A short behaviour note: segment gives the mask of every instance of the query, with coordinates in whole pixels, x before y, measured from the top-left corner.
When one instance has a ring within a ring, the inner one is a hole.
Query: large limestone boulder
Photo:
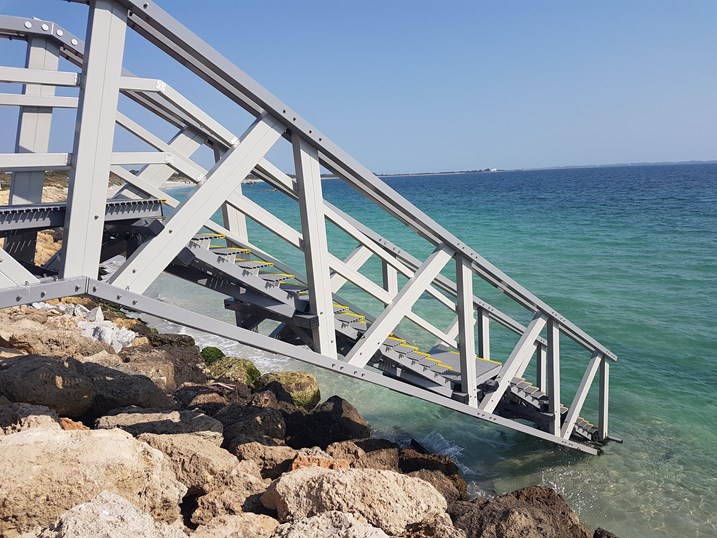
[[[254,383],[255,390],[260,391],[280,387],[283,391],[275,391],[280,393],[284,391],[290,396],[294,404],[298,407],[310,411],[316,407],[321,399],[319,385],[315,377],[311,374],[303,372],[276,372],[262,375]]]
[[[252,442],[235,446],[234,453],[241,461],[253,461],[257,463],[261,471],[261,477],[274,479],[290,469],[291,465],[297,454],[297,450],[284,445],[271,446],[262,444],[257,442]]]
[[[162,435],[146,433],[139,436],[138,440],[146,443],[165,454],[170,462],[177,479],[188,488],[189,495],[207,493],[218,482],[225,480],[237,466],[239,462],[237,458],[225,450],[213,443],[196,435],[190,434],[178,434]]]
[[[399,467],[402,473],[411,473],[419,471],[437,471],[443,474],[449,478],[458,492],[460,498],[466,498],[467,494],[467,485],[454,461],[449,457],[444,455],[421,452],[412,448],[404,448],[399,450]],[[436,480],[430,480],[432,484]]]
[[[197,524],[206,524],[216,517],[227,515],[238,515],[244,512],[256,512],[262,509],[260,498],[267,488],[267,483],[253,475],[236,469],[231,475],[226,478],[222,484],[218,484],[215,488],[207,494],[199,497],[197,508],[192,515],[191,521]]]
[[[329,470],[318,467],[305,467],[283,475],[272,483],[261,499],[264,506],[277,511],[280,522],[292,521],[330,511],[349,512],[362,517],[370,524],[381,529],[389,535],[400,535],[408,524],[419,522],[432,515],[446,512],[446,501],[431,485],[424,481],[389,471],[366,469]]]
[[[268,538],[272,537],[279,522],[267,515],[250,513],[244,513],[236,515],[228,515],[220,516],[210,520],[204,525],[200,525],[192,535],[192,538]],[[305,535],[301,538],[309,538],[309,535]]]
[[[420,470],[407,473],[410,476],[422,479],[429,483],[445,498],[448,505],[449,506],[461,498],[461,494],[457,489],[454,482],[450,478],[440,471],[436,470],[420,469]]]
[[[41,405],[51,408],[61,415],[73,418],[83,415],[91,406],[96,394],[95,386],[85,373],[81,364],[73,359],[63,360],[51,357],[39,356],[25,356],[3,361],[4,369],[0,370],[0,393],[12,401]]]
[[[259,442],[263,444],[275,445],[283,443],[286,431],[285,423],[281,413],[273,409],[265,408],[257,408],[253,406],[246,406],[236,403],[231,403],[221,410],[213,417],[223,424],[224,430],[224,447],[233,453],[238,445],[250,442]]]
[[[56,522],[39,534],[37,538],[86,538],[91,536],[98,537],[127,538],[187,538],[179,528],[155,522],[151,516],[138,510],[135,506],[122,497],[108,492],[104,492],[89,502],[78,505],[68,511]]]
[[[56,430],[61,429],[60,420],[56,412],[45,406],[41,406],[17,402],[19,403],[9,403],[4,405],[0,404],[0,435],[7,435],[33,428],[47,428]]]
[[[10,537],[38,526],[46,527],[55,521],[66,511],[78,504],[90,501],[104,491],[112,492],[126,499],[141,511],[149,513],[158,521],[173,522],[180,518],[179,504],[187,488],[177,481],[170,464],[162,453],[136,440],[122,430],[78,431],[31,429],[11,435],[0,437],[0,459],[3,469],[0,485],[0,536]]]
[[[298,449],[316,446],[324,449],[330,444],[339,441],[366,438],[370,437],[370,431],[367,423],[353,405],[338,396],[333,396],[306,415],[296,414],[286,420],[286,444]]]
[[[0,330],[0,346],[15,349],[29,355],[55,356],[64,358],[89,356],[110,348],[95,340],[81,336],[79,329],[69,330],[64,328],[58,329],[53,327],[48,323],[41,323],[32,319],[20,319],[19,321],[3,326]],[[36,313],[34,316],[47,318],[48,314]]]
[[[226,357],[212,363],[208,367],[209,375],[215,379],[222,380],[250,385],[261,375],[259,371],[251,360],[247,359],[232,357]]]
[[[223,439],[222,434],[223,428],[221,422],[198,411],[188,410],[155,409],[157,408],[143,409],[135,406],[114,410],[95,421],[95,428],[100,429],[120,428],[136,436],[144,433],[165,434],[193,434],[217,445],[221,445]]]
[[[83,363],[83,370],[85,374],[92,382],[96,391],[96,396],[88,414],[95,418],[101,416],[114,409],[130,406],[136,406],[144,408],[172,408],[176,406],[174,400],[161,391],[149,378],[143,375],[134,375],[90,361]]]
[[[420,522],[407,525],[406,529],[400,538],[466,538],[466,534],[463,530],[455,528],[449,516],[445,513],[441,513],[429,517]]]
[[[389,440],[381,439],[359,439],[351,441],[343,441],[330,444],[325,451],[333,457],[347,460],[351,468],[364,468],[390,470],[390,471],[399,472],[399,445]]]
[[[216,387],[199,384],[185,383],[173,393],[173,397],[183,409],[198,409],[209,415],[214,415],[230,402],[230,398]],[[233,396],[239,401],[246,401],[251,394],[249,387],[245,385],[241,385]]]
[[[367,523],[365,518],[353,514],[336,511],[329,511],[318,515],[282,524],[278,526],[272,538],[390,538],[384,531]]]
[[[196,346],[174,345],[166,345],[160,348],[155,348],[148,346],[125,348],[121,354],[123,367],[127,373],[144,375],[150,378],[163,392],[172,392],[184,383],[204,383],[208,380],[200,367],[202,359]]]
[[[557,492],[547,487],[533,486],[518,490],[508,494],[491,499],[480,498],[469,501],[458,501],[451,506],[451,515],[455,526],[464,530],[468,538],[569,538],[590,538],[591,534],[586,527],[581,524],[577,515]]]

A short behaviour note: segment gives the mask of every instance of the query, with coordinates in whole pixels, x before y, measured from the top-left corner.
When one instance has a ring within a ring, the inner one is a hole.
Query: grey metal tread
[[[0,237],[23,230],[39,230],[64,226],[67,203],[63,202],[54,203],[28,204],[5,206],[0,206]],[[162,201],[155,198],[137,200],[107,200],[105,207],[105,222],[131,221],[146,218],[158,219],[162,217]]]

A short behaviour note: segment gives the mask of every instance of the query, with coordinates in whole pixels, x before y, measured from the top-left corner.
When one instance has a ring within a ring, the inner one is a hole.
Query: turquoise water
[[[336,392],[353,402],[370,422],[376,434],[397,438],[414,437],[457,458],[465,471],[473,492],[500,493],[537,482],[552,485],[565,495],[589,527],[603,526],[622,536],[717,536],[717,253],[717,164],[698,164],[415,176],[387,178],[386,182],[477,251],[615,352],[621,360],[611,368],[611,434],[624,438],[624,444],[609,443],[601,456],[593,457],[567,451],[518,433],[498,429],[447,410],[326,372],[318,372],[325,397]],[[324,196],[418,257],[429,253],[430,246],[377,208],[362,204],[359,195],[337,180],[324,181]],[[167,301],[189,305],[226,320],[219,298],[168,277],[163,277],[152,289]],[[299,222],[297,206],[261,183],[245,187],[246,194],[294,226]],[[566,343],[563,351],[564,401],[572,397],[568,386],[576,385],[589,357]],[[253,224],[249,229],[253,242],[301,268],[301,255]],[[303,368],[307,366],[221,342],[228,350],[251,355],[265,369]],[[525,323],[530,315],[476,280],[476,292]],[[440,327],[448,324],[451,315],[435,303],[423,298],[416,308]],[[333,227],[329,229],[331,251],[345,257],[355,245]],[[348,286],[340,293],[371,312],[376,304]],[[512,343],[496,332],[495,357],[508,352]],[[583,414],[595,418],[596,396],[592,391]],[[423,346],[431,343],[406,324],[401,327]],[[361,272],[376,278],[379,265],[369,263]]]

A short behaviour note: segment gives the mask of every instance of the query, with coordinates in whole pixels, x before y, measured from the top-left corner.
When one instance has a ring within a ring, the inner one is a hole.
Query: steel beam
[[[318,317],[318,326],[312,329],[314,350],[331,358],[337,358],[337,351],[329,265],[329,253],[325,222],[324,207],[319,163],[317,151],[298,136],[292,135],[293,154],[296,171],[299,204],[303,241],[303,248],[309,289],[310,313]]]
[[[346,265],[345,266],[353,270],[358,271],[363,265],[372,255],[371,251],[361,244],[342,262]],[[338,293],[343,286],[347,282],[347,278],[335,271],[331,276],[331,283],[332,293]]]
[[[608,361],[603,358],[600,363],[599,408],[599,414],[598,431],[599,439],[602,443],[607,440],[609,435],[608,423],[609,413],[609,381],[610,365]]]
[[[265,118],[252,123],[241,143],[227,152],[220,162],[216,164],[208,174],[206,179],[165,223],[165,227],[155,238],[141,246],[113,276],[110,280],[114,285],[141,293],[153,282],[177,254],[232,193],[240,181],[248,174],[282,134],[283,128],[270,118]]]
[[[33,61],[32,68],[29,61],[27,68],[17,68],[0,66],[0,82],[7,83],[20,83],[34,85],[67,86],[68,87],[79,86],[79,73],[60,71],[53,70],[51,66],[42,65],[36,66]],[[59,59],[59,48],[51,40],[48,44],[57,52],[53,55]],[[32,47],[32,40],[40,41],[36,38],[31,38],[28,43]],[[57,70],[57,65],[53,68]]]
[[[26,69],[16,69],[15,72],[20,71],[26,76],[23,97],[46,98],[54,96],[54,87],[41,85],[38,81],[32,82],[33,78],[41,80],[43,76],[56,75],[59,64],[59,48],[54,42],[43,37],[31,37],[28,41],[26,63]],[[21,154],[40,154],[48,152],[52,118],[52,108],[24,105],[19,114],[15,152]],[[37,203],[42,202],[45,168],[22,171],[13,171],[10,184],[9,205]],[[36,248],[36,232],[13,234],[5,240],[5,249],[18,260],[34,263]],[[68,164],[66,155],[64,166]]]
[[[478,346],[478,354],[481,358],[490,359],[491,355],[490,346],[490,317],[488,311],[484,308],[479,306],[477,310]]]
[[[469,261],[461,256],[457,256],[456,263],[456,280],[458,289],[457,298],[457,305],[459,336],[459,345],[462,392],[467,394],[467,404],[473,407],[478,407],[476,373],[475,324],[473,301],[473,274]]]
[[[83,75],[85,84],[81,87],[74,147],[74,157],[70,171],[70,181],[64,243],[61,255],[63,262],[62,274],[66,277],[83,275],[96,276],[99,263],[103,231],[103,222],[114,136],[114,130],[125,39],[127,10],[112,0],[95,0],[90,8],[87,50]]]
[[[582,379],[562,426],[560,434],[565,439],[569,439],[572,434],[573,429],[581,411],[594,378],[598,370],[603,359],[600,353],[595,351],[585,371]]]
[[[0,288],[4,288],[14,286],[23,286],[38,282],[38,279],[27,270],[6,251],[0,247]]]
[[[366,365],[385,340],[399,323],[401,321],[454,254],[450,248],[442,245],[435,250],[396,296],[393,302],[387,307],[383,311],[366,332],[361,340],[356,344],[346,356],[347,361],[354,366],[362,367]]]
[[[539,344],[536,347],[536,385],[541,392],[547,392],[547,372],[546,357],[547,355],[546,346]]]
[[[540,333],[547,322],[548,317],[541,312],[537,312],[526,330],[513,350],[509,358],[504,364],[495,379],[496,387],[493,392],[488,392],[479,404],[479,408],[488,412],[493,412],[516,374],[530,359],[535,347],[535,342]]]
[[[550,432],[556,435],[560,435],[561,423],[561,389],[560,382],[560,334],[559,325],[557,321],[549,319],[547,329],[547,359],[548,381],[548,389],[547,394],[549,399],[548,412],[551,416],[550,423]]]

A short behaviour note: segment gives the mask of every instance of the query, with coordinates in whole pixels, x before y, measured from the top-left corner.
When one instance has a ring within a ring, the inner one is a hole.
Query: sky
[[[302,1],[250,0],[163,0],[160,5],[370,169],[380,173],[463,170],[493,167],[507,169],[622,163],[717,159],[717,1],[608,0],[603,2],[491,0],[428,2],[420,0]],[[251,119],[182,68],[129,31],[125,65],[139,75],[163,78],[241,135]],[[51,19],[83,38],[88,6],[58,0],[0,0],[0,13]],[[23,44],[0,42],[5,65],[24,60]],[[12,151],[14,127],[0,134],[1,151]],[[291,164],[288,153],[276,152],[275,163],[285,169]],[[133,142],[119,136],[116,144],[131,147]],[[158,134],[172,135],[157,124]],[[58,134],[52,144],[62,145]],[[9,121],[6,110],[0,120]]]

